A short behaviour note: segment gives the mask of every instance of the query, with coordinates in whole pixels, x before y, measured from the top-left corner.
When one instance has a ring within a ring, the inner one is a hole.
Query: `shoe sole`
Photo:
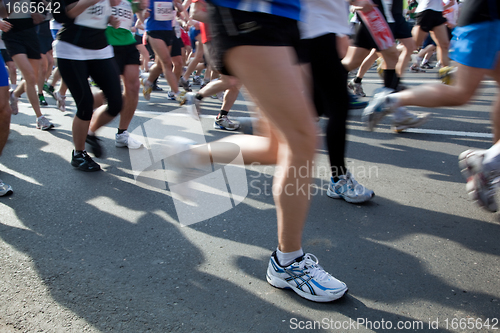
[[[364,197],[366,198],[353,199],[349,197],[338,194],[328,189],[327,192],[327,196],[333,199],[342,199],[349,203],[362,203],[367,202],[374,198],[375,196],[375,194],[374,194],[368,198]]]
[[[13,191],[10,187],[9,190],[8,190],[4,193],[0,194],[0,197],[8,196],[14,193],[13,192]]]
[[[52,123],[49,127],[42,127],[37,125],[36,128],[41,130],[46,131],[51,129],[55,127],[54,126]]]
[[[115,142],[115,146],[119,148],[126,148],[134,150],[139,149],[144,146],[141,144],[140,146],[136,147],[129,147],[128,144],[121,143]]]
[[[214,128],[217,129],[231,131],[235,131],[239,129],[239,126],[233,129],[224,127],[225,126],[219,125],[216,123],[214,123]]]
[[[308,300],[316,302],[331,302],[339,299],[344,296],[348,289],[347,287],[330,296],[325,296],[313,295],[302,291],[298,289],[294,288],[282,280],[276,277],[270,275],[266,272],[266,279],[270,285],[276,288],[281,289],[291,289],[301,297]]]
[[[72,160],[71,164],[75,169],[80,171],[87,172],[94,172],[102,170],[99,165],[99,168],[92,169],[86,168],[82,168],[79,164],[77,165],[74,164]]]

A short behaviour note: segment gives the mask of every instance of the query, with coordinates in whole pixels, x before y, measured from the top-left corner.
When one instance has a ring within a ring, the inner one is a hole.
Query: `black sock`
[[[357,77],[354,79],[354,83],[361,83],[362,82],[362,78]]]
[[[37,95],[40,97],[43,97],[43,93]]]
[[[390,88],[394,90],[398,87],[397,86],[399,79],[397,76],[395,69],[387,69],[385,70],[384,71],[384,86],[388,88]]]
[[[74,156],[77,156],[82,154],[84,150],[74,150]]]
[[[55,90],[54,86],[50,85],[52,86],[49,86],[49,90],[50,92],[54,92],[54,88]]]
[[[118,130],[117,134],[121,134],[125,132],[127,129],[123,129],[123,130],[118,128]]]
[[[195,98],[201,101],[204,97],[199,93],[196,93]]]
[[[221,117],[226,116],[228,115],[229,111],[227,111],[221,110],[217,117],[217,119],[220,119]]]

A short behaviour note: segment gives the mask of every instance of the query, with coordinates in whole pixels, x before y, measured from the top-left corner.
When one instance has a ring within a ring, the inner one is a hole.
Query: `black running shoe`
[[[152,87],[152,91],[155,91],[160,92],[164,90],[160,87],[155,83],[154,83]]]
[[[87,143],[88,143],[90,147],[90,151],[94,154],[94,156],[98,158],[102,156],[103,151],[99,141],[102,141],[94,135],[87,135],[86,142]]]
[[[420,66],[422,69],[430,69],[428,70],[435,68],[432,66],[428,64],[430,63],[426,63]]]
[[[80,153],[75,156],[74,152],[73,150],[72,155],[71,165],[79,170],[87,172],[91,172],[100,171],[101,169],[100,165],[95,162],[87,153],[88,152],[84,151]]]

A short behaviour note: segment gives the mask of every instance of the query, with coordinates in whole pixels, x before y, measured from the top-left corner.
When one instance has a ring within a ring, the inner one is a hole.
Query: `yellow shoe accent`
[[[457,68],[452,66],[446,66],[440,69],[439,68],[438,76],[439,78],[444,84],[451,85],[454,83],[455,71],[456,73]]]

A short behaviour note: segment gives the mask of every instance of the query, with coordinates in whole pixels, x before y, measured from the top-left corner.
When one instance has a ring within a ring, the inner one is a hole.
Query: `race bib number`
[[[77,16],[74,22],[77,25],[83,26],[96,29],[106,29],[108,22],[109,17],[111,14],[111,7],[108,0],[103,0],[98,3],[92,6],[87,8],[84,12]]]
[[[155,20],[160,21],[169,21],[173,20],[175,13],[173,9],[173,7],[172,2],[165,2],[155,1],[154,4],[154,14]]]
[[[133,12],[132,7],[130,2],[126,0],[122,0],[120,4],[116,6],[112,7],[112,15],[117,18],[120,22],[120,24],[119,28],[122,28],[128,30],[132,27],[133,23]]]

